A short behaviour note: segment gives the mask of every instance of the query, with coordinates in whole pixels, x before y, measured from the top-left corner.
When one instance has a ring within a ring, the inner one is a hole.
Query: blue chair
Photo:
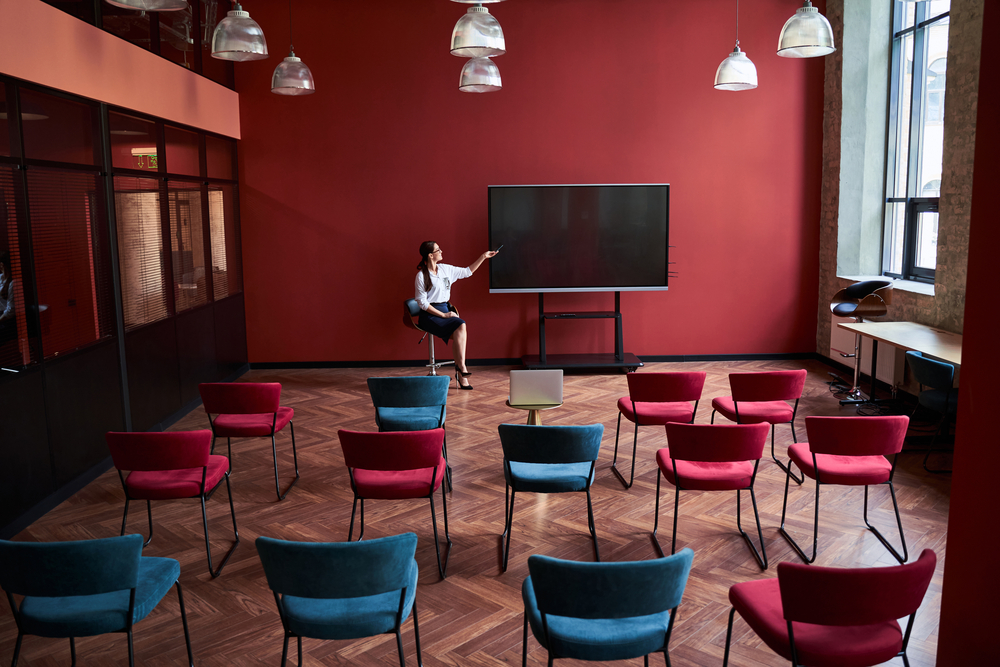
[[[952,364],[925,357],[918,351],[908,351],[905,356],[913,377],[921,387],[917,403],[943,416],[941,422],[925,455],[923,466],[930,473],[950,473],[951,469],[932,469],[927,466],[929,456],[935,450],[934,446],[940,434],[947,434],[950,429],[951,418],[958,413],[958,389],[953,388],[955,368]]]
[[[528,625],[535,638],[548,652],[548,666],[558,657],[593,661],[625,660],[642,656],[647,667],[650,653],[663,652],[666,665],[670,665],[668,647],[678,607],[681,601],[693,560],[693,550],[685,548],[675,555],[647,561],[607,563],[583,563],[533,555],[528,558],[529,574],[522,586],[525,613],[523,637],[522,666],[527,664]]]
[[[172,558],[142,557],[143,537],[134,534],[125,536],[94,540],[48,543],[15,542],[0,540],[0,586],[6,592],[18,630],[12,665],[16,667],[23,637],[29,635],[57,638],[70,638],[71,662],[76,663],[75,638],[121,632],[127,633],[129,666],[134,665],[133,626],[152,611],[172,586],[176,585],[189,663],[193,667],[193,659],[180,581],[180,564]],[[14,595],[23,596],[19,606]]]
[[[395,633],[401,667],[406,667],[400,628],[412,610],[418,664],[422,664],[415,594],[417,590],[418,568],[415,556],[417,537],[413,532],[360,542],[332,543],[314,543],[287,541],[264,537],[257,538],[256,544],[269,586],[273,592],[284,631],[282,667],[286,665],[289,639],[295,636],[298,646],[298,664],[302,666],[302,637],[329,640],[355,639],[389,633]]]
[[[433,376],[403,377],[371,377],[367,380],[370,393],[375,409],[375,420],[380,432],[387,431],[412,431],[445,428],[447,399],[450,382],[449,376]],[[450,463],[447,468],[447,490],[451,490],[452,471]],[[445,437],[442,454],[447,462],[447,446]]]
[[[504,456],[505,496],[505,525],[501,540],[506,539],[503,554],[503,571],[507,570],[515,495],[517,491],[541,493],[585,492],[587,497],[588,520],[597,562],[600,558],[590,492],[604,428],[601,424],[582,426],[553,426],[501,424],[498,428]]]

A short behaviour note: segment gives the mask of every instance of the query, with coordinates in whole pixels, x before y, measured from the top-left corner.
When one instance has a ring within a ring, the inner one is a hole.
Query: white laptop
[[[515,406],[537,405],[542,406],[557,406],[563,404],[563,371],[559,369],[548,370],[511,370],[510,375],[509,404]]]

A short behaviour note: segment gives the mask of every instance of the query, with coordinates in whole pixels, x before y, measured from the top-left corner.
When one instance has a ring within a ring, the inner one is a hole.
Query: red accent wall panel
[[[449,55],[449,34],[466,7],[455,2],[308,2],[295,27],[296,53],[313,69],[318,93],[291,99],[268,92],[276,58],[237,66],[242,128],[240,195],[250,362],[418,359],[425,353],[400,321],[401,301],[411,296],[419,243],[432,238],[445,248],[445,261],[465,266],[487,248],[487,186],[491,184],[614,183],[670,182],[672,258],[679,273],[668,292],[622,294],[626,350],[641,355],[790,353],[815,350],[824,61],[777,58],[777,33],[796,7],[783,0],[763,0],[740,17],[740,44],[757,66],[761,87],[749,92],[714,91],[715,68],[734,47],[735,4],[726,0],[691,2],[579,0],[490,4],[504,30],[509,53],[495,59],[505,83],[499,94],[464,94],[456,88],[463,60]],[[470,358],[516,357],[537,351],[537,298],[533,295],[490,295],[485,267],[453,288],[453,300],[470,323]],[[549,326],[548,352],[608,352],[614,347],[611,321],[589,321]],[[272,53],[283,53],[287,18],[281,4],[259,3],[252,15],[266,29]],[[614,307],[612,294],[548,295],[545,305],[554,309],[605,310]]]
[[[1000,3],[986,2],[984,8],[983,45],[979,85],[974,174],[963,341],[963,358],[947,540],[947,559],[943,583],[937,664],[942,667],[996,663],[995,626],[996,603],[1000,595],[1000,580],[984,571],[1000,551],[1000,537],[995,529],[996,486],[995,473],[1000,466],[995,407],[997,366],[995,362],[1000,316],[997,307],[996,249],[1000,246],[1000,228],[997,224],[995,189],[1000,173],[996,157],[1000,148],[1000,131],[995,120],[1000,116],[1000,77],[991,43],[1000,30]]]

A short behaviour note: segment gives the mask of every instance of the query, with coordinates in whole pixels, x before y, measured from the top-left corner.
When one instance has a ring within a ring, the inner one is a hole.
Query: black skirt
[[[460,318],[444,318],[432,315],[426,311],[422,311],[418,318],[418,325],[420,329],[438,337],[448,343],[454,331],[466,322]],[[453,310],[448,303],[432,303],[431,306],[441,312],[447,313]]]

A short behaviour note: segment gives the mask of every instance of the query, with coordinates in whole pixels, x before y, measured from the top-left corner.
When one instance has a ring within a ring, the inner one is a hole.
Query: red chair
[[[774,449],[774,425],[788,423],[791,428],[793,442],[797,442],[794,421],[807,374],[805,369],[799,370],[735,373],[729,375],[732,396],[713,398],[711,420],[713,424],[716,411],[728,419],[741,424],[760,423],[771,423],[771,459],[798,484],[803,484],[804,477],[794,475],[790,468],[777,459]],[[795,401],[790,406],[787,401]]]
[[[369,499],[395,500],[426,497],[430,502],[435,545],[439,572],[442,579],[446,577],[447,556],[442,566],[433,493],[441,487],[445,535],[449,558],[452,542],[449,535],[446,496],[442,484],[447,465],[442,453],[444,428],[422,431],[363,432],[340,430],[338,434],[354,493],[348,541],[352,540],[354,524],[359,500],[361,504],[359,542],[364,538],[364,500]]]
[[[150,501],[189,498],[200,498],[209,571],[213,578],[219,576],[240,542],[229,479],[229,463],[227,457],[210,454],[211,432],[207,430],[186,432],[162,432],[144,433],[110,432],[105,436],[125,493],[125,506],[120,535],[125,534],[130,500],[146,500],[149,525],[149,537],[142,546],[148,545],[154,536]],[[206,502],[219,487],[223,479],[226,483],[234,531],[235,541],[218,568],[214,570],[208,530]]]
[[[761,568],[766,570],[768,566],[754,491],[754,482],[767,437],[767,423],[740,425],[703,425],[670,423],[665,426],[669,447],[658,450],[656,457],[658,468],[655,516],[653,534],[654,542],[661,558],[665,555],[657,537],[661,476],[675,486],[674,516],[671,543],[671,554],[675,553],[679,499],[680,490],[720,491],[737,490],[737,527]],[[759,553],[741,525],[741,490],[749,489],[761,548]]]
[[[900,563],[905,563],[908,555],[901,519],[892,481],[896,465],[896,456],[902,448],[909,421],[907,416],[862,416],[858,417],[806,417],[807,442],[794,444],[789,448],[790,458],[807,476],[816,480],[816,491],[812,556],[808,557],[785,529],[785,521],[789,486],[786,480],[780,531],[799,556],[807,563],[814,562],[817,551],[820,485],[865,486],[863,518],[867,527]],[[868,520],[868,486],[887,484],[891,495],[903,551],[901,556]],[[885,457],[891,454],[893,459],[891,464]]]
[[[634,480],[638,425],[663,425],[673,422],[693,423],[706,378],[706,372],[657,372],[627,373],[629,396],[619,398],[618,405],[619,411],[612,471],[626,488],[631,488]],[[632,463],[630,477],[627,484],[623,475],[616,467],[620,423],[623,415],[634,424]]]
[[[739,614],[768,647],[795,665],[809,665],[813,667],[863,667],[877,665],[899,656],[908,667],[907,648],[915,616],[934,573],[936,562],[935,553],[927,548],[915,562],[899,566],[855,569],[820,567],[785,562],[778,565],[778,578],[741,582],[730,588],[729,597],[733,607],[730,613],[723,667],[727,667],[735,612]],[[908,617],[904,633],[897,619]]]
[[[201,383],[199,389],[204,407],[209,418],[212,431],[212,452],[217,438],[226,436],[230,465],[232,460],[231,441],[232,437],[271,437],[276,493],[280,502],[300,479],[293,424],[294,408],[279,406],[281,387],[280,383]],[[275,440],[275,434],[283,430],[286,425],[290,427],[295,477],[284,493],[280,491]],[[217,415],[213,421],[212,414]]]

